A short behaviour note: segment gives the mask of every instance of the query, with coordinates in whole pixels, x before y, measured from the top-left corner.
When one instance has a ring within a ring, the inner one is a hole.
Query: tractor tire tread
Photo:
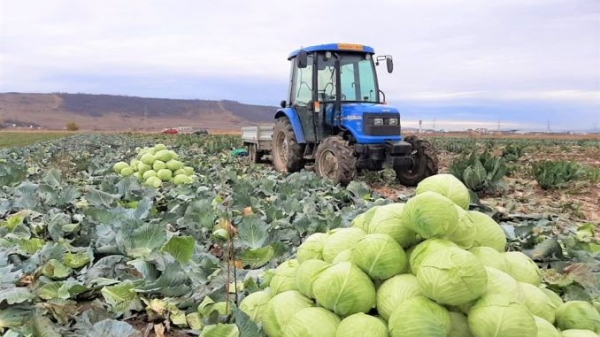
[[[428,177],[437,174],[439,170],[439,160],[437,151],[434,148],[429,141],[413,136],[409,136],[404,139],[413,145],[425,158],[425,168],[416,175],[407,175],[402,173],[405,173],[396,171],[397,180],[404,186],[412,187],[417,186],[419,182]]]
[[[303,154],[304,152],[304,146],[298,144],[295,135],[293,128],[287,117],[281,117],[276,120],[273,132],[273,142],[272,147],[273,155],[273,163],[276,170],[282,172],[291,173],[300,171],[304,166]],[[276,140],[278,132],[283,132],[288,142],[288,159],[286,163],[281,162],[279,158],[275,158],[276,153],[278,155]]]
[[[355,179],[357,174],[356,165],[356,158],[354,155],[354,151],[352,147],[348,145],[346,140],[339,136],[332,136],[325,139],[317,148],[315,156],[315,171],[317,175],[322,176],[319,158],[325,150],[331,150],[335,155],[338,161],[338,172],[334,182],[344,186],[346,186]]]

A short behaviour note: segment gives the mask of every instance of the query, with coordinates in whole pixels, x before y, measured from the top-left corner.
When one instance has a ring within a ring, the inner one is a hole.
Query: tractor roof
[[[354,51],[374,54],[374,49],[368,46],[359,44],[343,43],[332,43],[328,44],[316,45],[303,48],[296,50],[289,55],[288,60],[293,58],[297,56],[300,51],[303,50],[307,52],[322,51]]]

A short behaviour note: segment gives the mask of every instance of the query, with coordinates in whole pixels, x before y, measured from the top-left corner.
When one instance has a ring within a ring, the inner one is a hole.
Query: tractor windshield
[[[372,58],[363,54],[358,54],[340,53],[340,66],[341,102],[363,102],[378,103],[379,99],[376,74]],[[336,93],[336,81],[335,56],[326,59],[325,54],[320,54],[317,61],[317,65],[318,69],[317,73],[318,99],[321,101],[334,101]]]

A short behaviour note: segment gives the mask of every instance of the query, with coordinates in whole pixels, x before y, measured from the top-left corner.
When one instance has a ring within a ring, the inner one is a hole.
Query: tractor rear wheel
[[[404,139],[413,146],[413,151],[412,156],[415,164],[412,170],[396,170],[396,178],[403,186],[416,186],[419,182],[428,177],[437,174],[439,162],[437,153],[430,143],[427,141],[414,136],[409,136]]]
[[[273,165],[277,171],[289,173],[300,171],[304,166],[303,154],[304,150],[304,145],[298,144],[291,124],[285,116],[277,119],[275,124],[273,133],[272,154]]]
[[[339,136],[332,136],[325,139],[317,148],[315,156],[315,171],[318,176],[331,180],[344,186],[348,185],[356,176],[356,160],[353,149],[346,140]]]

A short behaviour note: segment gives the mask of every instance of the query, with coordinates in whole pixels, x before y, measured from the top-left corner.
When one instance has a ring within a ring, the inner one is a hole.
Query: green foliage
[[[449,168],[449,172],[460,180],[471,190],[475,192],[493,192],[497,190],[507,173],[507,168],[505,159],[501,157],[494,157],[488,150],[479,155],[476,150],[467,155],[463,155],[455,159]]]
[[[233,309],[247,294],[262,288],[268,281],[261,274],[290,257],[306,236],[347,225],[356,214],[375,204],[376,198],[365,184],[356,182],[343,189],[320,179],[312,172],[282,175],[258,165],[248,165],[247,161],[229,156],[229,146],[239,141],[239,137],[206,135],[168,139],[162,136],[76,135],[59,141],[37,144],[24,148],[0,150],[0,258],[0,306],[10,306],[11,312],[0,311],[0,334],[25,336],[33,331],[47,331],[48,335],[82,336],[95,331],[95,335],[135,335],[123,320],[145,312],[151,320],[158,314],[179,329],[212,325],[203,332],[224,330],[259,331],[254,323],[237,312],[230,324],[214,325],[225,321],[208,313],[198,318],[192,314],[206,298],[218,303],[230,302]],[[140,184],[135,177],[121,177],[113,171],[113,163],[120,161],[128,162],[137,155],[135,148],[154,145],[160,141],[180,154],[185,164],[193,167],[200,179],[188,185],[166,185],[156,189]],[[77,309],[79,300],[93,304],[79,313]],[[224,237],[212,235],[218,228],[228,233]]]
[[[556,161],[545,160],[536,162],[532,166],[532,173],[541,188],[547,190],[564,188],[571,182],[580,178],[584,175],[584,171],[579,163],[570,161],[560,160]]]

